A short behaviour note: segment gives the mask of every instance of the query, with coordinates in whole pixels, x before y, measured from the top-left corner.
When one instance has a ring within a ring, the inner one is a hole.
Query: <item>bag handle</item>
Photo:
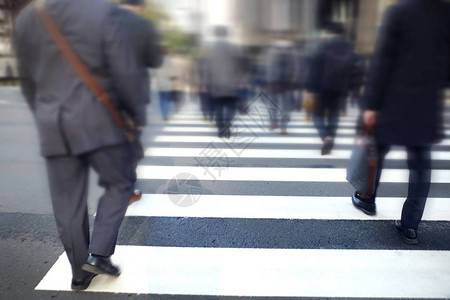
[[[114,106],[109,96],[101,86],[94,76],[90,72],[84,63],[80,59],[71,47],[60,31],[52,18],[49,14],[43,3],[38,3],[37,8],[38,14],[42,23],[67,60],[80,77],[96,97],[98,101],[102,103],[111,115],[118,127],[125,128],[125,124],[120,115]]]

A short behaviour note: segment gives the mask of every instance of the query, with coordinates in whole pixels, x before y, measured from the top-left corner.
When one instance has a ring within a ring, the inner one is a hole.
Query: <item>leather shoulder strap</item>
[[[114,106],[108,94],[104,90],[94,76],[90,72],[84,63],[79,58],[70,46],[49,14],[42,2],[38,1],[36,2],[40,2],[36,7],[41,21],[45,28],[59,48],[67,60],[80,77],[93,93],[96,96],[97,100],[101,102],[109,112],[115,122],[120,128],[124,128],[125,124],[117,110]]]

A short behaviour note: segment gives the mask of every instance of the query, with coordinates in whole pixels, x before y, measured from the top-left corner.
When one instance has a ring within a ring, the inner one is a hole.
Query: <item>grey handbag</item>
[[[357,137],[355,142],[349,162],[348,162],[346,179],[359,193],[367,195],[373,195],[375,188],[375,184],[377,173],[377,164],[378,158],[375,140],[372,136],[363,135]]]

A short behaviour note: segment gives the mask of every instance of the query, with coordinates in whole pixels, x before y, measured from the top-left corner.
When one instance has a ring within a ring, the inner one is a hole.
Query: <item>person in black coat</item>
[[[430,186],[431,172],[430,148],[432,144],[438,142],[442,137],[442,126],[443,90],[446,84],[447,69],[450,52],[450,12],[448,4],[440,0],[406,0],[391,7],[386,14],[382,31],[372,63],[363,104],[363,121],[366,129],[373,131],[378,145],[379,160],[376,187],[378,187],[385,156],[391,145],[406,146],[408,156],[409,182],[408,195],[404,204],[400,221],[395,222],[396,229],[400,232],[405,242],[415,245],[418,241],[416,231],[421,220]],[[376,192],[372,195],[363,195],[357,192],[352,197],[353,205],[367,214],[376,214],[375,198]]]
[[[308,102],[314,102],[313,121],[323,142],[321,150],[322,155],[330,154],[333,147],[338,125],[339,117],[339,109],[342,105],[340,104],[346,99],[349,89],[353,66],[354,54],[351,44],[344,37],[344,26],[340,23],[330,22],[327,28],[329,37],[319,45],[311,59],[310,71],[307,78]]]

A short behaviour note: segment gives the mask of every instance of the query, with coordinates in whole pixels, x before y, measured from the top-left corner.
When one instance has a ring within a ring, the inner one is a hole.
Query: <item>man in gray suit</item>
[[[120,275],[120,269],[111,263],[110,257],[114,252],[119,229],[128,205],[132,184],[130,180],[131,163],[124,133],[116,124],[107,109],[95,96],[73,69],[42,24],[34,5],[25,8],[17,17],[15,27],[15,42],[24,95],[34,115],[39,134],[42,154],[45,158],[54,213],[60,237],[72,267],[72,289],[79,290],[87,288],[95,274]],[[146,122],[145,107],[147,94],[142,70],[138,67],[126,36],[121,18],[123,14],[117,6],[103,0],[46,0],[43,4],[61,32],[80,59],[88,68],[111,98],[114,105],[127,113],[133,120],[138,128],[142,129]],[[105,192],[99,201],[91,239],[89,239],[89,226],[87,204],[88,172],[92,166],[99,176],[99,184],[105,188]]]
[[[214,29],[214,33],[217,40],[207,47],[205,57],[205,69],[203,73],[204,78],[202,80],[206,87],[207,92],[215,103],[216,109],[216,125],[218,129],[218,136],[222,138],[230,138],[232,122],[236,111],[238,98],[238,89],[242,82],[242,72],[240,64],[242,56],[238,47],[227,40],[228,36],[228,32],[227,27],[217,25]]]

